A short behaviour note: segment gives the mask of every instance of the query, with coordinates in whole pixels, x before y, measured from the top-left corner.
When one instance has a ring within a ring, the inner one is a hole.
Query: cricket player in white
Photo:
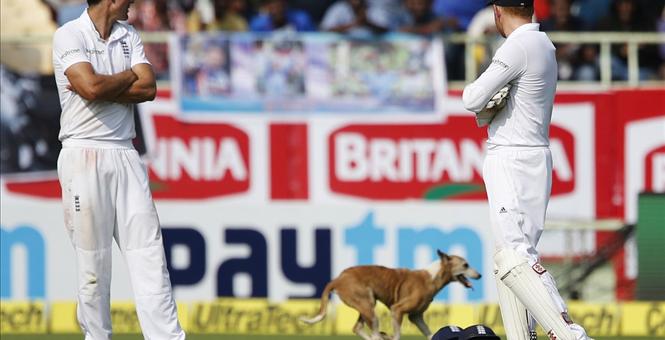
[[[66,229],[76,252],[78,279],[78,295],[77,316],[86,340],[111,339],[110,295],[112,242],[114,238],[127,262],[135,299],[137,315],[145,338],[154,340],[185,339],[185,334],[179,324],[168,273],[158,218],[149,187],[147,171],[131,142],[135,136],[133,104],[154,99],[156,88],[152,67],[145,57],[139,35],[133,27],[118,21],[127,19],[129,7],[134,0],[88,0],[88,8],[79,18],[67,23],[56,31],[53,41],[53,63],[62,109],[60,138],[63,146],[58,162],[58,174],[62,190]]]
[[[539,31],[539,24],[530,22],[533,15],[533,0],[492,0],[497,30],[507,39],[497,52],[488,68],[479,78],[464,89],[463,100],[466,109],[477,113],[478,126],[489,125],[488,152],[482,169],[489,201],[492,228],[497,250],[495,257],[495,276],[499,294],[499,301],[508,340],[524,340],[535,339],[535,326],[531,316],[541,325],[551,339],[575,340],[590,339],[582,327],[572,322],[567,313],[567,308],[559,293],[553,278],[540,264],[536,247],[544,227],[546,210],[551,190],[552,159],[549,147],[549,130],[557,79],[557,67],[554,47],[547,35]]]

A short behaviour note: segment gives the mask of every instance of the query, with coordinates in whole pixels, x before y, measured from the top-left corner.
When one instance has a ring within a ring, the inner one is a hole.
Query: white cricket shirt
[[[463,94],[463,102],[466,109],[473,112],[480,112],[493,96],[508,83],[512,85],[506,106],[496,114],[488,129],[488,144],[500,146],[549,146],[549,128],[557,82],[557,64],[555,56],[555,48],[545,33],[539,31],[539,24],[531,23],[522,25],[510,34],[504,43],[497,51],[490,66],[477,80],[465,87]]]
[[[63,25],[55,32],[53,40],[53,59],[54,71],[62,109],[60,121],[61,127],[59,138],[62,142],[68,138],[77,139],[108,140],[130,140],[135,137],[135,133],[132,104],[123,104],[104,101],[89,101],[74,92],[67,89],[69,81],[64,72],[71,66],[80,62],[87,62],[91,64],[95,72],[99,74],[110,75],[124,71],[140,63],[149,63],[144,54],[143,47],[139,34],[132,26],[125,23],[116,22],[113,27],[109,38],[105,41],[101,38],[89,16],[86,9],[80,17]]]

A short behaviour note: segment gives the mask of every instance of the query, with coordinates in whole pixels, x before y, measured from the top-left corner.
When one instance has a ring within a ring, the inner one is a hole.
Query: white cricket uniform
[[[463,100],[466,109],[475,112],[481,111],[493,95],[508,83],[512,85],[506,106],[496,114],[488,129],[488,150],[483,169],[491,211],[492,226],[497,248],[511,247],[533,262],[537,261],[536,246],[544,225],[545,213],[550,193],[552,161],[549,149],[549,128],[557,79],[555,48],[545,33],[539,32],[539,24],[525,24],[515,30],[498,50],[489,67],[479,78],[464,89]]]
[[[473,112],[480,112],[493,96],[507,84],[512,84],[506,106],[496,114],[488,129],[487,154],[483,167],[483,175],[489,202],[491,225],[497,249],[510,248],[528,260],[529,264],[541,268],[538,263],[539,259],[536,248],[544,227],[546,211],[552,185],[552,158],[549,147],[549,128],[557,82],[557,64],[555,56],[555,48],[545,33],[539,31],[539,23],[529,23],[519,27],[509,35],[504,43],[497,51],[489,67],[479,78],[464,89],[463,100],[465,108]],[[559,310],[564,313],[567,308],[559,293],[553,278],[548,272],[538,273]],[[571,327],[582,329],[577,324]]]
[[[149,187],[147,171],[132,143],[135,134],[133,105],[101,101],[89,101],[66,88],[69,82],[64,72],[72,65],[82,62],[90,63],[96,73],[109,75],[121,72],[141,63],[147,63],[139,35],[132,26],[122,23],[115,23],[108,40],[102,40],[86,10],[79,18],[67,23],[56,31],[53,40],[53,65],[62,108],[60,139],[63,145],[58,161],[58,173],[63,195],[65,226],[76,252],[78,277],[78,296],[77,317],[86,339],[111,339],[110,295],[112,242],[114,238],[127,262],[135,298],[137,314],[146,339],[184,339],[185,335],[178,322],[176,306],[172,294],[158,218]]]

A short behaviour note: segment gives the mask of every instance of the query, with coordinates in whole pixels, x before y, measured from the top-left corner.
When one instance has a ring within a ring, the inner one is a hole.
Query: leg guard
[[[529,265],[527,259],[522,257],[513,250],[508,248],[503,248],[496,253],[494,258],[498,271],[497,276],[518,298],[535,318],[547,333],[550,339],[569,340],[578,340],[577,336],[571,330],[567,321],[554,303],[548,291],[540,277]]]
[[[495,274],[495,278],[498,292],[499,302],[502,318],[507,340],[536,340],[535,324],[533,319],[525,307],[513,293],[501,280],[499,276]],[[495,273],[499,273],[496,269]]]

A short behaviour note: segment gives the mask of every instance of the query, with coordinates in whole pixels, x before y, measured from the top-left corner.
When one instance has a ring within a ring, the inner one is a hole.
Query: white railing
[[[600,80],[596,82],[568,81],[559,82],[559,88],[598,88],[607,89],[613,87],[634,87],[665,86],[663,81],[639,81],[639,56],[638,49],[641,44],[665,44],[665,34],[653,32],[642,32],[638,33],[628,32],[551,32],[547,34],[554,43],[594,44],[600,46],[599,62],[600,68]],[[449,88],[462,88],[467,83],[475,79],[478,75],[480,70],[471,52],[477,44],[486,44],[490,38],[484,37],[472,37],[460,32],[442,36],[445,41],[456,44],[462,44],[466,45],[465,66],[465,81],[456,81],[450,82]],[[628,81],[612,81],[611,50],[613,44],[627,44],[628,54]],[[51,36],[14,36],[0,35],[0,42],[5,46],[13,44],[20,45],[50,43]],[[144,43],[158,43],[167,41],[172,32],[142,32]]]
[[[645,44],[665,44],[665,34],[652,32],[642,32],[638,33],[626,32],[551,32],[547,34],[554,43],[595,44],[600,45],[600,84],[604,88],[615,86],[628,86],[632,87],[653,85],[658,86],[663,86],[663,82],[639,82],[639,63],[638,46]],[[465,65],[466,69],[466,82],[470,82],[478,76],[479,70],[471,52],[476,44],[486,44],[489,38],[483,37],[471,37],[465,34],[454,34],[446,38],[452,42],[466,45]],[[612,81],[611,52],[612,44],[628,44],[628,82]],[[559,87],[599,86],[598,82],[565,81],[559,83]]]

